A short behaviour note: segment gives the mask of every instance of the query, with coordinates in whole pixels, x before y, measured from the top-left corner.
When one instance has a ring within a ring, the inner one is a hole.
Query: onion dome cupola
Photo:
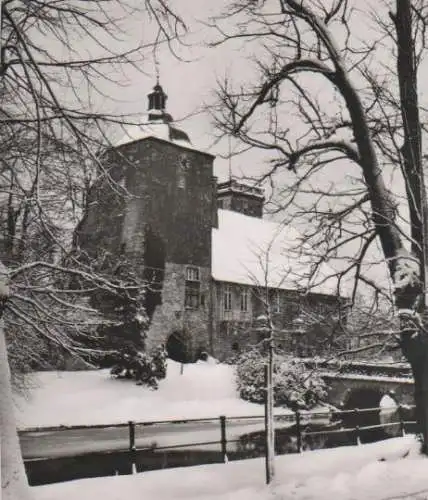
[[[158,80],[151,93],[148,94],[148,111],[139,124],[131,125],[126,128],[124,137],[114,143],[118,146],[139,140],[142,140],[150,137],[154,137],[187,147],[191,145],[190,139],[187,133],[181,129],[177,128],[173,123],[173,118],[166,110],[166,102],[168,97]]]
[[[175,142],[183,141],[189,143],[191,142],[186,132],[176,127],[172,126],[173,119],[171,115],[166,112],[166,102],[168,98],[158,80],[156,84],[153,88],[153,91],[148,94],[148,119],[149,123],[163,123],[168,125],[168,140]]]
[[[169,123],[173,121],[172,116],[166,112],[166,102],[168,97],[164,91],[161,85],[157,82],[152,91],[148,96],[148,117],[149,121],[161,121],[164,123]]]

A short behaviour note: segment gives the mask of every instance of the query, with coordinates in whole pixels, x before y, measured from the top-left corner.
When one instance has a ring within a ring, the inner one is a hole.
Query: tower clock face
[[[190,161],[187,155],[188,154],[181,154],[179,158],[179,168],[184,172],[188,171],[190,167]]]

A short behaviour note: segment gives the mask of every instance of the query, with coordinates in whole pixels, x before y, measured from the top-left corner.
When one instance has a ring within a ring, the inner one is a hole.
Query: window
[[[240,310],[243,312],[247,312],[248,310],[249,295],[249,291],[248,288],[242,288],[240,291]]]
[[[272,306],[271,304],[272,312],[275,313],[280,313],[281,311],[281,305],[280,296],[281,298],[279,291],[275,291],[272,298]]]
[[[186,280],[189,281],[195,281],[199,282],[200,280],[200,271],[199,267],[192,266],[188,266],[186,269]]]
[[[217,205],[219,209],[223,209],[224,205],[223,200],[217,200]]]
[[[177,182],[177,187],[181,189],[185,189],[186,185],[186,180],[185,176],[183,172],[179,171],[178,173]]]
[[[185,291],[185,308],[197,309],[199,308],[200,298],[200,283],[196,282],[186,282]]]
[[[185,294],[185,307],[188,308],[194,309],[198,309],[201,301],[200,296],[200,268],[192,266],[188,266],[186,269]]]
[[[190,164],[189,160],[186,155],[181,155],[179,158],[177,170],[177,187],[183,189],[187,188],[186,187],[186,174],[189,170]]]
[[[230,311],[232,308],[232,291],[230,285],[225,285],[224,290],[224,294],[223,298],[224,308],[225,311]]]

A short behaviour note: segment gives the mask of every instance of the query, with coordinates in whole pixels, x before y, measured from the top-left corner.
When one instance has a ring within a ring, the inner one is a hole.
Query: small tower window
[[[200,280],[200,271],[199,267],[193,266],[188,266],[186,269],[186,280],[190,281],[194,281],[199,282]]]
[[[187,188],[186,187],[186,180],[188,169],[189,171],[190,164],[189,160],[186,155],[181,155],[178,162],[177,171],[177,187],[183,189]]]
[[[200,268],[193,266],[188,266],[186,269],[185,292],[185,307],[192,309],[198,309],[201,302],[200,283]]]

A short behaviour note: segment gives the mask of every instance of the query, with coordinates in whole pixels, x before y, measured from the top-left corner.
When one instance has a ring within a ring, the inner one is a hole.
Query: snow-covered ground
[[[328,500],[399,500],[428,500],[428,460],[418,455],[418,444],[414,437],[408,436],[367,445],[306,452],[299,455],[287,455],[276,458],[276,479],[269,489],[264,484],[264,464],[262,459],[249,460],[224,464],[155,471],[129,476],[106,477],[68,482],[31,488],[34,500],[92,500],[98,498],[105,500],[136,500],[141,498],[157,500]],[[180,365],[169,361],[167,377],[156,392],[137,386],[131,381],[110,379],[108,371],[38,373],[34,378],[27,398],[16,397],[16,411],[20,427],[124,422],[131,419],[139,421],[186,418],[250,415],[261,415],[264,407],[239,400],[235,388],[233,367],[212,362],[184,366],[184,373],[180,375]],[[383,401],[383,413],[390,413],[388,401]]]
[[[42,372],[35,374],[31,382],[32,388],[25,397],[16,396],[16,415],[19,428],[42,426],[106,424],[126,422],[130,420],[145,421],[217,417],[223,415],[228,417],[250,415],[263,415],[263,405],[252,404],[239,399],[235,386],[234,367],[216,363],[212,360],[184,366],[183,374],[180,374],[180,365],[168,359],[167,378],[160,382],[159,389],[155,391],[136,385],[133,381],[111,379],[108,370],[99,370],[75,372]],[[287,409],[276,413],[288,413]]]
[[[276,458],[276,480],[270,489],[264,485],[264,464],[262,458],[224,464],[173,469],[143,473],[131,476],[122,476],[74,481],[32,488],[35,500],[91,500],[99,498],[106,500],[137,500],[143,498],[149,500],[338,500],[426,500],[428,496],[428,459],[418,455],[418,443],[414,437],[409,436],[367,445],[306,452],[300,455],[287,455]]]

